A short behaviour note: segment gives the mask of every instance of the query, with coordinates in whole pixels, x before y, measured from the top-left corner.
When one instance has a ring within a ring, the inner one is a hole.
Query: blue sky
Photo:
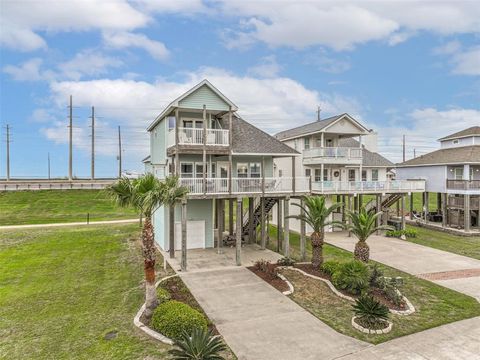
[[[439,137],[480,123],[480,6],[472,1],[375,2],[329,1],[314,2],[262,1],[212,1],[190,0],[168,1],[1,1],[1,104],[2,145],[0,149],[0,177],[5,175],[5,135],[3,127],[8,123],[12,127],[11,176],[47,176],[47,153],[52,157],[52,176],[66,176],[68,163],[67,101],[71,93],[74,101],[74,175],[88,177],[90,166],[89,108],[95,105],[97,118],[97,176],[113,176],[117,170],[117,125],[122,127],[124,150],[124,169],[141,169],[140,161],[148,152],[148,138],[145,128],[167,103],[206,77],[239,106],[241,115],[257,126],[271,133],[316,120],[316,106],[322,107],[322,117],[347,112],[378,132],[380,151],[393,161],[400,161],[402,134],[407,136],[407,157],[433,150]]]

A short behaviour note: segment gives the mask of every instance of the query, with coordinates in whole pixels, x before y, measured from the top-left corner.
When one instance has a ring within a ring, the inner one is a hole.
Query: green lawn
[[[138,238],[140,229],[136,225],[97,226],[74,228],[4,231],[0,233],[0,359],[164,359],[167,346],[152,340],[133,326],[133,317],[143,302],[144,295],[142,290],[143,264]],[[113,331],[118,335],[112,340],[106,340],[104,335]]]
[[[305,277],[296,272],[290,271],[285,273],[296,289],[291,298],[320,319],[339,332],[373,343],[380,343],[391,339],[463,319],[480,316],[480,303],[471,297],[418,278],[385,265],[379,264],[386,276],[400,276],[404,278],[405,284],[402,290],[416,308],[416,313],[408,316],[391,315],[394,325],[391,333],[379,335],[366,335],[352,328],[350,323],[352,315],[351,303],[332,294],[326,285],[316,280]],[[325,260],[333,259],[342,261],[351,260],[353,257],[352,253],[325,243],[324,248]],[[290,246],[292,257],[299,260],[299,235],[295,233],[290,233]],[[269,247],[274,251],[276,246],[276,229],[272,226],[270,230],[270,240]],[[310,260],[311,249],[310,242],[307,240],[307,248],[308,260]]]
[[[11,225],[85,221],[89,213],[91,221],[133,218],[137,217],[136,213],[130,209],[120,208],[114,205],[104,192],[97,190],[47,190],[43,191],[24,191],[0,192],[0,225]]]
[[[413,228],[418,231],[418,236],[415,238],[407,238],[407,241],[454,253],[474,258],[480,260],[480,236],[472,237],[467,237],[455,235],[435,230],[414,226],[406,226],[409,228]]]

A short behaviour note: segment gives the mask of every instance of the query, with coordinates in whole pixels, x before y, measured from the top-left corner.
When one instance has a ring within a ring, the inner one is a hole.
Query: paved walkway
[[[12,225],[0,226],[0,230],[24,229],[33,228],[43,228],[56,227],[79,226],[95,225],[110,224],[117,224],[130,223],[139,222],[139,218],[135,219],[114,220],[104,221],[95,221],[87,223],[88,222],[80,222],[58,223],[37,224],[17,225]]]
[[[248,359],[256,360],[281,359],[289,360],[298,359],[335,359],[362,349],[371,345],[338,333],[252,273],[244,267],[239,267],[203,272],[181,273],[182,278],[206,313],[215,324],[239,360]]]
[[[474,297],[480,301],[480,261],[469,257],[463,256],[398,239],[373,235],[367,240],[370,247],[370,257],[374,260],[414,275],[428,279],[438,284],[458,291]],[[332,233],[328,233],[326,241],[336,246],[353,252],[356,241],[355,237],[348,237],[346,233],[342,232],[336,232]],[[441,278],[438,273],[442,273]]]

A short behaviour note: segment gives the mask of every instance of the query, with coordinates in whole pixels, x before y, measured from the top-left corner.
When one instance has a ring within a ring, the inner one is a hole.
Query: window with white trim
[[[305,139],[304,137],[304,149],[306,150],[310,149],[310,138],[306,137]]]
[[[255,178],[260,178],[261,176],[261,163],[259,162],[254,162],[249,164],[250,172],[250,177]]]
[[[379,173],[378,169],[372,169],[372,181],[378,181],[379,177]]]
[[[315,169],[314,174],[314,179],[317,183],[317,181],[322,181],[321,173],[321,169]]]
[[[180,165],[181,178],[193,178],[194,174],[194,167],[192,162],[182,162]]]
[[[237,176],[240,178],[247,178],[248,176],[248,163],[237,163]]]

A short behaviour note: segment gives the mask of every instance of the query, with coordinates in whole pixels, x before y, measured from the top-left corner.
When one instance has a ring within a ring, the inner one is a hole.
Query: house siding
[[[183,108],[200,109],[205,105],[207,109],[212,110],[218,110],[229,111],[229,105],[209,88],[208,86],[204,85],[198,89],[194,92],[179,102],[179,107]]]
[[[446,184],[447,170],[446,166],[439,165],[437,166],[426,166],[404,167],[400,167],[396,169],[396,179],[401,180],[423,179],[426,180],[426,191],[431,192],[437,192],[446,193]]]

